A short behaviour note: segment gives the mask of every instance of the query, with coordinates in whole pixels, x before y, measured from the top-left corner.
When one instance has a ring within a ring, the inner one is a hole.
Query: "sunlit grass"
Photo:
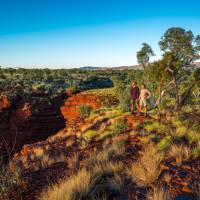
[[[161,186],[162,187],[158,187],[152,189],[154,190],[150,192],[147,194],[147,200],[171,200],[171,199],[168,192]]]
[[[177,165],[179,166],[181,165],[183,161],[188,160],[190,156],[190,151],[191,151],[189,147],[185,145],[181,144],[182,145],[173,144],[170,148],[168,152],[168,156],[175,159]]]
[[[158,178],[161,172],[160,168],[160,164],[163,158],[162,153],[161,155],[153,145],[148,145],[143,152],[143,154],[136,163],[132,164],[131,168],[128,169],[127,174],[131,177],[132,181],[138,185],[143,187],[152,186],[152,185]]]

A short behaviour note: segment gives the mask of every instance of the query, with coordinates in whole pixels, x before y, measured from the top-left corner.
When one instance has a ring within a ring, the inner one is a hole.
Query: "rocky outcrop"
[[[50,99],[49,97],[42,94],[33,94],[28,97],[18,97],[10,99],[7,97],[2,97],[0,101],[0,138],[1,136],[0,145],[0,152],[12,154],[20,149],[24,144],[28,144],[39,141],[45,139],[52,134],[65,127],[65,121],[60,111],[60,107],[63,103],[63,100],[67,97],[64,95],[60,95],[56,97]]]
[[[73,96],[72,96],[66,100],[64,104],[61,108],[61,112],[65,119],[68,126],[72,126],[76,124],[76,123],[80,118],[79,110],[79,106],[83,105],[87,105],[91,107],[94,111],[95,110],[101,107],[102,103],[101,102],[101,97],[94,95],[88,95],[80,93]]]
[[[63,115],[66,120],[67,126],[71,126],[71,127],[75,126],[80,119],[79,108],[79,106],[84,105],[90,106],[94,111],[107,104],[111,105],[115,104],[117,100],[113,99],[109,99],[108,97],[85,93],[80,93],[70,97],[66,100],[64,104],[61,108],[61,111]]]

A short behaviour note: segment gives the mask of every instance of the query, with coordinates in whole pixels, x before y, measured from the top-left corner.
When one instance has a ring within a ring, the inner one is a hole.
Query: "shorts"
[[[140,100],[142,99],[140,99],[139,105],[142,106],[146,107],[147,105],[147,100],[145,99]]]

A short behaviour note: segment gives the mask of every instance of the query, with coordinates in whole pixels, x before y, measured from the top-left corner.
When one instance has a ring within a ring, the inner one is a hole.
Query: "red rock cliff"
[[[52,134],[65,127],[65,121],[60,111],[60,107],[63,103],[63,101],[66,97],[62,95],[56,97],[50,100],[42,95],[37,95],[33,96],[24,98],[15,98],[11,100],[4,96],[4,97],[0,99],[0,138],[1,136],[0,145],[0,152],[5,152],[8,150],[11,154],[20,149],[23,145],[39,141],[45,139]]]
[[[61,112],[64,117],[66,120],[67,126],[71,126],[76,125],[76,122],[78,122],[80,118],[79,111],[79,106],[83,105],[87,105],[91,107],[94,110],[98,109],[103,106],[106,105],[111,105],[116,104],[117,100],[115,99],[103,96],[99,96],[91,93],[80,93],[70,97],[66,100],[64,104],[61,108]]]

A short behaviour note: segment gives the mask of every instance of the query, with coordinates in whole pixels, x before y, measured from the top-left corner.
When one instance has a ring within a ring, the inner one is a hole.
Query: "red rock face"
[[[3,96],[1,97],[0,98],[0,112],[1,112],[4,110],[2,109],[6,109],[10,107],[11,105],[11,104],[7,96]]]
[[[15,101],[9,102],[8,98],[4,97],[0,102],[0,138],[1,136],[0,145],[0,153],[4,152],[4,156],[7,151],[12,154],[19,150],[24,144],[28,144],[39,141],[45,139],[52,134],[65,127],[65,121],[60,111],[60,107],[63,103],[63,101],[66,97],[61,95],[50,100],[46,97],[36,97],[32,96],[28,98],[23,98],[19,99],[15,98]]]
[[[101,107],[102,105],[102,97],[98,96],[92,94],[92,95],[80,93],[73,96],[72,96],[66,100],[64,106],[61,107],[61,112],[65,119],[68,126],[72,126],[75,125],[75,124],[80,117],[79,110],[79,106],[83,105],[87,105],[92,107],[93,110],[95,110]]]

